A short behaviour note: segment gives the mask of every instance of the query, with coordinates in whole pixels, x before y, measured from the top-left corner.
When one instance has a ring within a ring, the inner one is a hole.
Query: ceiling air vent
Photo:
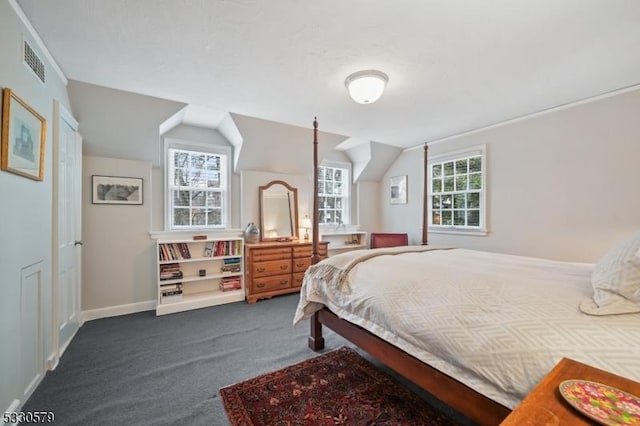
[[[34,73],[44,84],[45,82],[45,68],[44,64],[31,47],[27,41],[24,41],[24,62]]]

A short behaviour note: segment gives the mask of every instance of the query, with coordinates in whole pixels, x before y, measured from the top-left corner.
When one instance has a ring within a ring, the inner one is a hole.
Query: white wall
[[[149,233],[152,229],[152,203],[155,185],[151,171],[152,165],[158,166],[163,149],[158,127],[185,106],[181,103],[116,90],[75,81],[70,81],[69,94],[83,138],[83,214],[82,309],[84,318],[88,319],[155,308],[155,241],[150,238]],[[124,205],[91,205],[91,178],[93,174],[110,176],[143,177],[145,203],[141,206]]]
[[[381,209],[380,182],[376,181],[361,181],[357,183],[356,217],[356,223],[360,225],[360,229],[369,233],[380,231],[382,228]]]
[[[25,319],[21,319],[21,315],[35,306],[21,306],[21,295],[30,290],[22,287],[29,284],[30,280],[22,281],[20,273],[36,263],[42,272],[39,282],[42,290],[41,300],[43,305],[41,311],[34,310],[34,315],[42,313],[44,322],[44,351],[46,356],[52,356],[52,333],[54,328],[51,319],[52,287],[52,153],[53,103],[55,99],[70,110],[64,77],[59,76],[23,23],[6,0],[0,3],[0,54],[2,61],[0,68],[0,87],[10,89],[46,119],[47,125],[44,171],[44,181],[39,182],[0,170],[0,193],[2,197],[0,204],[0,285],[2,289],[0,300],[0,392],[0,412],[10,409],[17,409],[25,400],[24,390],[32,378],[23,373],[23,361],[31,354],[21,354],[23,340],[35,338],[20,332]],[[22,62],[22,48],[23,36],[45,63],[46,84],[42,84]],[[33,316],[25,320],[36,322]]]
[[[430,156],[486,143],[488,224],[489,236],[456,236],[431,233],[428,240],[432,244],[462,247],[572,261],[595,262],[609,247],[640,228],[640,199],[638,195],[640,147],[640,89],[599,99],[430,145]],[[390,205],[383,201],[383,227],[390,231],[408,231],[413,242],[420,242],[422,210],[423,149],[406,150],[385,175],[385,183],[391,175],[408,174],[408,205]],[[388,186],[384,184],[381,192],[383,200],[388,199]]]
[[[155,260],[156,256],[155,242],[150,238],[151,196],[152,192],[151,177],[151,163],[141,161],[83,156],[83,228],[82,308],[85,316],[100,316],[101,309],[118,307],[120,314],[128,309],[131,313],[139,310],[155,308],[156,290]],[[143,205],[114,205],[92,204],[92,175],[132,177],[143,179]]]

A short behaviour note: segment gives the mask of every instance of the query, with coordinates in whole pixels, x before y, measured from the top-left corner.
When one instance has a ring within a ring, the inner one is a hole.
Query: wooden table
[[[538,426],[565,425],[592,425],[596,423],[580,413],[567,403],[560,394],[558,387],[562,381],[571,379],[586,380],[597,382],[611,386],[635,395],[640,395],[640,383],[610,373],[564,357],[542,380],[512,412],[500,425],[513,426],[534,425]]]

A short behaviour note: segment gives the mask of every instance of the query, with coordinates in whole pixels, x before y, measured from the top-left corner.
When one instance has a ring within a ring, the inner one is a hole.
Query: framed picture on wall
[[[403,204],[407,203],[407,175],[400,176],[390,177],[390,204]]]
[[[118,204],[139,205],[143,205],[143,179],[139,178],[92,175],[92,204]]]
[[[21,99],[9,88],[4,88],[3,91],[0,166],[2,170],[17,174],[41,182],[44,178],[45,145],[46,135],[46,120],[25,102]]]

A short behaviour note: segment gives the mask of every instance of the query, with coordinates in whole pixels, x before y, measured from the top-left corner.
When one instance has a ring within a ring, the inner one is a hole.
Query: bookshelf
[[[329,243],[328,247],[329,253],[328,251],[329,256],[347,251],[359,249],[367,248],[367,232],[361,231],[356,231],[350,232],[321,232],[319,237],[320,241],[327,242]]]
[[[216,239],[208,238],[199,240],[188,239],[174,240],[158,240],[156,244],[157,262],[157,297],[156,316],[245,300],[244,271],[244,247],[242,238],[226,238]]]

